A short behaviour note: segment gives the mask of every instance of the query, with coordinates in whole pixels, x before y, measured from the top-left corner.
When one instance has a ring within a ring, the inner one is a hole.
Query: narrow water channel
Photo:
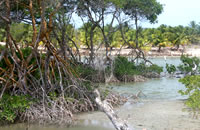
[[[179,83],[177,78],[168,78],[164,77],[159,79],[150,79],[145,82],[135,83],[128,83],[124,84],[124,83],[108,85],[103,85],[106,87],[122,94],[136,94],[139,90],[144,94],[137,103],[133,103],[132,101],[128,102],[122,106],[116,108],[116,112],[124,119],[126,119],[131,127],[135,129],[141,129],[145,128],[154,130],[158,129],[183,129],[181,128],[188,129],[200,129],[199,120],[192,119],[187,112],[182,111],[185,107],[183,104],[183,100],[187,98],[186,96],[182,96],[177,92],[181,89],[184,89],[184,86],[180,83]],[[73,127],[69,128],[60,126],[49,126],[47,127],[35,125],[30,125],[29,127],[25,124],[19,124],[1,127],[0,126],[0,130],[114,130],[114,129],[111,123],[107,118],[104,113],[100,112],[90,112],[92,113],[87,113],[76,116],[79,120],[77,125]],[[166,62],[172,64],[178,65],[181,61],[177,58],[168,58],[166,61],[162,58],[158,58],[156,59],[152,59],[153,62],[165,67]]]

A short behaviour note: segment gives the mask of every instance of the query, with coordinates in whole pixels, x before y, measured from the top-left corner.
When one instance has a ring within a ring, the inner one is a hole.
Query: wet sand
[[[186,110],[183,110],[187,108],[186,107],[183,102],[184,101],[178,100],[165,101],[161,100],[150,100],[148,101],[142,101],[141,103],[137,104],[126,104],[120,108],[120,111],[116,112],[120,115],[119,116],[128,121],[129,125],[134,129],[139,130],[147,129],[145,130],[200,130],[200,119],[193,118],[193,115],[191,114]],[[94,112],[96,113],[88,114],[84,114],[78,117],[79,119],[83,120],[83,124],[89,124],[110,127],[111,130],[112,125],[104,113],[100,112]],[[118,110],[117,108],[116,111]]]
[[[130,112],[131,117],[130,115],[129,123],[134,125],[134,128],[139,129],[145,128],[151,130],[200,130],[200,120],[194,119],[190,113],[187,110],[183,111],[185,107],[183,101],[148,101],[150,102],[146,102],[143,106],[138,107],[134,107]],[[124,113],[123,110],[122,113]]]

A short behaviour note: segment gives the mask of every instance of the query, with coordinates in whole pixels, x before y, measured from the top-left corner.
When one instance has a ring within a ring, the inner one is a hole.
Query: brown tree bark
[[[31,0],[29,0],[29,9],[31,17],[32,22],[33,34],[32,41],[32,45],[34,45],[36,41],[37,35],[36,23],[34,14],[33,5],[33,1]]]

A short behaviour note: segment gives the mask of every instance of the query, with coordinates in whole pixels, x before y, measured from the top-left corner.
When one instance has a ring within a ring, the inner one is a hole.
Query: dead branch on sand
[[[106,100],[102,101],[101,100],[99,91],[98,91],[96,88],[94,92],[96,97],[95,101],[100,109],[102,111],[106,114],[111,121],[114,126],[117,130],[130,130],[130,129],[127,123],[119,117],[118,116],[114,111],[112,107]]]

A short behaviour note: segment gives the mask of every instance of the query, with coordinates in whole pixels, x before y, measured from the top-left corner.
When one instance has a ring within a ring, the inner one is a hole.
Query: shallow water
[[[174,78],[170,78],[162,77],[164,78],[156,79],[151,79],[145,82],[132,83],[120,84],[115,84],[107,86],[109,88],[122,94],[126,94],[128,95],[135,94],[140,91],[144,94],[141,98],[146,99],[159,99],[168,100],[185,99],[186,97],[187,96],[182,96],[177,92],[181,89],[183,90],[186,88],[179,82],[177,81],[180,79]]]
[[[164,78],[156,79],[151,79],[145,82],[133,83],[128,83],[124,84],[124,83],[108,85],[103,85],[106,87],[122,94],[128,95],[135,94],[139,91],[141,91],[144,95],[140,97],[143,100],[164,100],[162,101],[171,100],[178,100],[187,98],[186,96],[182,96],[177,92],[181,89],[184,89],[184,87],[180,82],[179,84],[178,79],[174,78],[170,78],[162,77]],[[108,121],[106,116],[100,112],[93,112],[84,114],[78,116],[78,118],[82,120],[74,127],[69,128],[65,127],[49,126],[46,127],[37,125],[32,125],[28,126],[25,124],[19,124],[2,127],[0,127],[0,130],[112,130],[114,129],[110,121]],[[166,63],[171,64],[177,65],[180,64],[180,60],[177,58],[167,58],[166,62],[163,58],[157,58],[155,59],[151,59],[153,63],[155,63],[164,67],[165,67]],[[119,108],[115,109],[118,111],[123,111],[123,115],[126,116],[130,113],[133,107],[139,107],[145,103],[145,102],[140,101],[142,102],[135,104],[128,102],[123,106]]]
[[[40,125],[42,126],[36,125],[29,125],[29,126],[25,124],[15,124],[17,125],[13,125],[2,127],[0,127],[0,130],[112,130],[112,128],[110,127],[103,127],[95,125],[89,125],[91,124],[85,125],[81,125],[74,127],[69,128],[67,127],[61,126],[55,127],[57,126],[44,126]]]
[[[162,57],[157,57],[159,58],[148,58],[148,60],[149,60],[155,64],[165,67],[166,63],[176,65],[174,66],[179,66],[177,65],[181,64],[180,57],[164,57],[166,58]]]

